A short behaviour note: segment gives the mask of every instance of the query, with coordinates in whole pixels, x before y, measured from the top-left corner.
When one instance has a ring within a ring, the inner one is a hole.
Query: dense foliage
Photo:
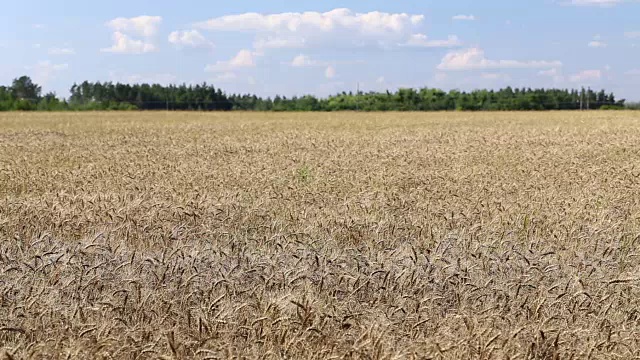
[[[21,111],[38,110],[64,110],[68,109],[68,104],[58,99],[54,93],[49,93],[42,95],[41,87],[33,82],[29,77],[24,76],[14,80],[10,87],[0,86],[0,111],[17,110]]]
[[[343,93],[324,98],[318,98],[313,96],[262,98],[255,95],[227,95],[220,89],[208,84],[169,86],[143,84],[99,83],[85,82],[71,86],[69,100],[61,100],[53,93],[42,94],[41,88],[28,77],[24,76],[14,80],[10,87],[0,87],[0,111],[15,110],[172,110],[192,110],[213,111],[217,110],[274,111],[447,111],[455,110],[462,111],[554,110],[607,109],[624,108],[625,100],[616,100],[615,95],[604,90],[597,92],[587,89],[576,90],[556,89],[507,88],[499,90],[476,90],[469,92],[454,90],[447,92],[437,89],[424,88],[420,89],[403,88],[395,92]]]
[[[636,110],[640,110],[640,102],[635,102],[637,103],[631,103],[625,104],[625,107],[629,109]]]
[[[86,108],[91,109],[104,110],[123,107],[123,105],[142,110],[210,110],[231,110],[233,106],[227,96],[219,89],[207,84],[192,86],[183,85],[177,86],[172,85],[168,86],[143,84],[137,84],[133,85],[107,82],[108,83],[90,83],[86,81],[79,85],[74,84],[70,90],[71,94],[69,101],[71,107],[81,109]]]

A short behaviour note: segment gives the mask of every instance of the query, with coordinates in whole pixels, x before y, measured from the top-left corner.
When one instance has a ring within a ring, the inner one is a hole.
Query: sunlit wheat
[[[639,358],[640,350],[640,112],[371,114],[152,113],[0,114],[0,358],[123,358],[404,359],[497,359]]]

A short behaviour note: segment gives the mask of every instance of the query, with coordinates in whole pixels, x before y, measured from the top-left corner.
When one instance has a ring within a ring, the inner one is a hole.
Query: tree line
[[[456,90],[446,91],[430,88],[415,89],[405,88],[392,92],[344,92],[324,98],[309,95],[298,97],[277,96],[264,98],[248,94],[228,94],[210,84],[189,85],[127,84],[104,82],[73,84],[68,99],[59,99],[55,93],[42,94],[42,88],[26,76],[14,80],[11,86],[0,86],[0,111],[18,110],[23,111],[35,110],[48,111],[119,110],[176,110],[221,111],[241,110],[248,111],[457,111],[525,111],[548,110],[611,109],[621,109],[625,107],[625,100],[617,100],[614,94],[601,90],[597,92],[590,89],[556,89],[506,88],[498,90],[476,90],[468,92]]]

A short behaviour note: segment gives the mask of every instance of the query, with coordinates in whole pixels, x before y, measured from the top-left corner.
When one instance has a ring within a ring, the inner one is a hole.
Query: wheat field
[[[315,114],[243,113],[0,113],[0,358],[191,359],[640,359],[640,112],[593,112],[531,113],[319,113]]]

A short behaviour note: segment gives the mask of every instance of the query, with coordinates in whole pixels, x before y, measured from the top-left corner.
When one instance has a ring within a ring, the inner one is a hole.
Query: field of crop
[[[128,358],[401,359],[499,359],[640,358],[640,112],[303,114],[221,113],[108,113],[0,114],[0,358]]]

